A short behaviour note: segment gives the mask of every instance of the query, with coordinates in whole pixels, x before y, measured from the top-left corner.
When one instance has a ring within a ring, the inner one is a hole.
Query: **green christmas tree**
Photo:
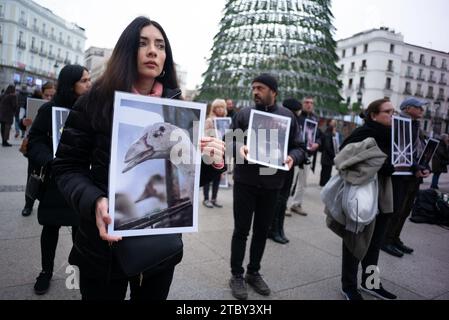
[[[333,38],[334,28],[332,24],[333,15],[330,9],[331,0],[228,0],[225,6],[224,15],[220,23],[220,30],[214,39],[214,43],[208,69],[203,75],[204,80],[197,100],[204,101],[228,97],[234,99],[240,108],[252,105],[250,86],[253,78],[262,72],[271,73],[279,80],[279,100],[290,97],[301,98],[307,95],[315,96],[317,108],[338,110],[340,101],[338,75],[340,71],[337,66],[336,43]]]

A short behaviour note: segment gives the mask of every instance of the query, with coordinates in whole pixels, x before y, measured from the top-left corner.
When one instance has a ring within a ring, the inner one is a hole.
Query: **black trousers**
[[[322,165],[322,167],[320,177],[320,181],[319,185],[322,187],[325,186],[330,179],[331,178],[332,170],[333,166],[326,165]]]
[[[290,195],[290,191],[293,183],[294,175],[294,171],[293,169],[288,172],[281,190],[280,190],[278,199],[276,203],[275,212],[272,222],[271,231],[275,234],[283,233],[284,221],[287,204]]]
[[[234,205],[234,230],[232,238],[231,251],[231,271],[233,275],[240,275],[244,273],[243,262],[245,254],[247,238],[252,224],[253,226],[253,232],[251,242],[249,263],[247,267],[247,272],[254,273],[260,270],[260,265],[264,252],[269,229],[272,221],[279,192],[279,190],[268,190],[242,184],[236,182],[233,189]]]
[[[392,176],[394,204],[394,213],[391,217],[385,236],[385,244],[395,244],[401,242],[400,235],[407,218],[409,216],[419,189],[420,182],[418,178],[411,176]]]
[[[28,197],[27,196],[25,192],[25,208],[27,208],[32,209],[34,204],[35,200],[32,199]],[[27,184],[29,179],[29,178],[32,172],[32,167],[29,160],[28,161],[27,178]]]
[[[222,175],[218,175],[217,177],[212,180],[212,200],[216,200],[217,198],[219,187],[221,176]],[[203,186],[204,200],[209,200],[209,197],[210,183],[208,183]]]
[[[378,262],[380,249],[391,214],[379,214],[376,218],[374,232],[367,252],[364,258],[361,262],[362,268],[362,283],[364,283],[368,276],[372,275],[372,273],[366,273],[366,269],[370,266],[377,266]],[[357,283],[358,267],[360,262],[349,250],[343,242],[342,269],[342,276],[341,278],[343,290],[357,289]]]
[[[46,272],[52,273],[53,272],[56,249],[58,241],[59,235],[60,226],[52,226],[44,225],[42,230],[41,237],[41,254],[42,270]],[[74,241],[77,230],[77,227],[72,227],[72,241]]]
[[[0,132],[1,130],[2,143],[7,143],[9,139],[10,132],[11,126],[11,124],[7,124],[6,122],[0,122]]]
[[[173,266],[160,273],[149,276],[144,276],[141,283],[139,275],[131,278],[113,279],[107,282],[103,279],[94,278],[86,276],[80,268],[80,289],[82,297],[82,300],[88,301],[101,300],[115,300],[117,301],[126,299],[127,288],[129,282],[131,292],[130,299],[136,301],[151,300],[159,301],[166,300],[167,298],[172,281],[175,267]]]

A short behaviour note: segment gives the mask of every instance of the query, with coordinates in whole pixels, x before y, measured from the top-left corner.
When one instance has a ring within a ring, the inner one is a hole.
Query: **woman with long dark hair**
[[[157,271],[143,272],[136,276],[128,275],[118,261],[117,250],[123,239],[106,234],[107,225],[111,223],[111,218],[108,213],[108,176],[111,153],[111,141],[114,91],[122,91],[149,96],[176,99],[180,99],[180,95],[170,43],[162,27],[156,22],[144,17],[138,17],[129,24],[118,40],[103,76],[94,84],[92,90],[78,102],[66,123],[54,167],[57,181],[61,191],[74,209],[80,214],[80,227],[69,258],[70,263],[79,267],[80,273],[80,289],[83,300],[124,300],[129,283],[131,290],[131,299],[163,300],[167,298],[172,280],[175,266],[182,258],[182,251],[167,261],[160,261]],[[201,143],[203,153],[213,153],[216,160],[211,166],[202,164],[201,177],[201,184],[222,173],[224,166],[223,156],[225,143],[213,138],[202,138]],[[150,251],[140,253],[142,256],[154,254]],[[163,236],[160,245],[164,245]]]
[[[78,98],[90,89],[90,76],[87,69],[78,65],[67,65],[61,71],[58,78],[58,85],[56,94],[52,100],[41,106],[30,130],[27,154],[30,164],[31,170],[40,174],[41,168],[45,168],[45,181],[38,208],[38,221],[43,227],[41,235],[41,246],[42,270],[37,279],[34,288],[36,294],[43,294],[48,291],[53,273],[54,260],[59,234],[59,230],[61,226],[72,226],[72,239],[74,238],[78,224],[78,216],[69,206],[57,188],[52,171],[52,165],[54,158],[52,136],[52,107],[60,107],[71,109]]]

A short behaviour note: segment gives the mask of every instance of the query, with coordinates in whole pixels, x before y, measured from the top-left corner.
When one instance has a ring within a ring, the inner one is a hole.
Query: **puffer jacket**
[[[73,247],[70,254],[69,262],[80,267],[89,276],[106,280],[112,278],[127,278],[120,266],[114,254],[115,247],[102,240],[99,235],[95,220],[95,207],[97,199],[108,196],[109,171],[111,147],[111,137],[112,133],[109,129],[95,130],[92,125],[92,117],[89,108],[89,95],[85,95],[78,100],[67,120],[53,166],[59,188],[70,204],[80,216],[80,224]],[[202,163],[201,170],[201,185],[208,181],[225,170],[218,170]],[[163,97],[175,99],[180,97],[181,90],[164,89]],[[182,256],[182,251],[179,259],[172,260],[179,262]]]

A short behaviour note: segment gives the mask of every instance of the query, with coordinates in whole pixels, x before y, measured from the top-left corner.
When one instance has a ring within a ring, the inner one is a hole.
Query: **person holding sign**
[[[318,128],[319,118],[314,112],[314,97],[308,96],[303,99],[303,108],[298,120],[301,137],[308,138],[307,145],[308,143],[307,153],[309,157],[316,157],[317,151],[322,143],[320,131]],[[300,215],[307,216],[307,212],[303,208],[304,196],[307,184],[307,179],[308,173],[311,168],[309,160],[298,168],[298,172],[294,181],[295,189],[292,190],[293,196],[292,203],[290,210],[295,213]],[[313,166],[311,170],[314,170]]]
[[[279,195],[288,171],[279,170],[248,162],[249,151],[246,138],[238,140],[237,132],[246,132],[249,128],[251,115],[256,110],[269,116],[274,115],[282,116],[290,119],[288,142],[288,155],[284,162],[290,171],[296,165],[302,164],[305,160],[305,150],[301,146],[298,131],[298,126],[294,114],[289,110],[276,104],[276,100],[278,92],[278,84],[276,79],[268,74],[261,74],[252,81],[252,93],[255,106],[243,109],[235,115],[232,122],[233,144],[236,161],[234,172],[234,186],[233,191],[234,205],[234,229],[231,247],[231,270],[232,276],[229,283],[233,296],[238,299],[248,299],[246,283],[252,286],[259,294],[267,296],[271,291],[259,272],[269,230],[274,214]],[[244,277],[245,270],[243,266],[247,239],[253,223],[253,233],[251,241],[249,263]]]
[[[38,209],[38,221],[43,226],[41,237],[42,270],[37,279],[34,288],[35,294],[43,294],[48,291],[53,272],[54,259],[58,240],[59,230],[61,226],[72,226],[72,238],[74,240],[78,224],[78,215],[70,208],[58,189],[54,177],[52,170],[52,166],[54,162],[52,135],[52,109],[55,107],[64,107],[70,109],[78,98],[89,90],[90,86],[90,76],[88,71],[84,67],[77,65],[67,65],[61,71],[58,78],[58,85],[56,94],[53,100],[41,106],[30,130],[27,155],[34,172],[40,172],[41,168],[45,168],[45,172],[44,191],[40,198]]]
[[[414,98],[410,98],[403,101],[400,106],[401,112],[400,116],[406,118],[411,118],[412,122],[412,134],[413,158],[412,175],[400,176],[392,176],[394,199],[394,215],[392,215],[391,220],[386,232],[385,241],[382,250],[389,254],[397,257],[401,257],[405,254],[411,254],[414,250],[404,244],[400,238],[401,233],[406,220],[410,213],[421,183],[426,178],[430,175],[430,168],[419,166],[418,161],[425,148],[424,135],[420,129],[420,120],[423,116],[424,112],[423,106],[427,103]]]
[[[226,117],[227,113],[226,108],[226,101],[222,99],[216,99],[212,102],[210,114],[206,120],[205,127],[205,132],[206,136],[210,136],[214,137],[217,133],[221,133],[215,127],[214,119]],[[203,205],[209,208],[213,208],[215,207],[220,208],[224,207],[217,202],[218,193],[221,176],[216,176],[212,181],[212,197],[210,201],[209,198],[210,183],[206,183],[203,187],[203,191],[204,195]],[[220,139],[223,137],[215,137]]]
[[[80,275],[80,289],[83,300],[125,300],[128,286],[130,286],[132,300],[165,300],[168,295],[175,268],[182,258],[182,240],[179,252],[165,260],[156,261],[157,265],[143,266],[139,274],[131,276],[124,271],[118,260],[118,250],[125,243],[136,243],[131,240],[143,241],[145,245],[129,263],[134,263],[141,267],[140,262],[146,262],[148,255],[158,255],[145,244],[152,243],[159,248],[165,246],[167,235],[134,237],[124,239],[107,233],[108,226],[112,221],[109,211],[109,177],[111,154],[112,130],[115,92],[119,91],[154,97],[173,99],[181,99],[181,91],[178,87],[177,76],[170,43],[164,30],[158,23],[145,17],[137,17],[123,31],[114,49],[104,73],[94,84],[90,92],[79,100],[67,119],[53,167],[58,185],[61,192],[80,216],[80,230],[70,254],[69,262],[79,267]],[[208,137],[201,139],[202,158],[212,165],[201,164],[201,186],[210,181],[225,170],[224,159],[224,143],[215,138]],[[155,139],[167,130],[162,126],[155,134]],[[128,248],[127,254],[136,248]]]

